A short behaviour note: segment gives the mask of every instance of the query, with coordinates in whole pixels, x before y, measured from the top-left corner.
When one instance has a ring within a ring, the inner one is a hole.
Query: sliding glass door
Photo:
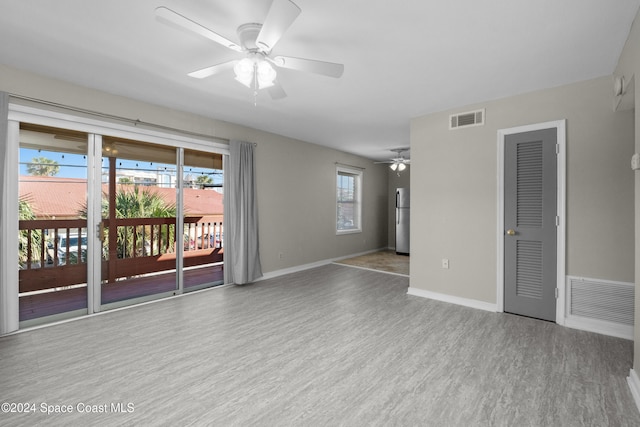
[[[47,319],[51,321],[87,312],[87,161],[88,134],[64,129],[22,124],[20,128],[19,165],[19,242],[18,268],[19,272],[19,320],[25,325],[35,324]]]
[[[223,182],[222,155],[191,150],[184,150],[183,191],[184,235],[183,282],[185,291],[192,290],[223,283],[224,279],[223,274],[224,231],[223,210]]]
[[[106,306],[121,305],[176,293],[178,286],[176,266],[178,247],[183,242],[177,238],[177,217],[176,192],[177,178],[176,149],[149,143],[108,137],[103,137],[102,152],[102,221],[101,232],[102,246],[101,303]]]
[[[229,153],[223,145],[191,137],[132,127],[9,104],[8,156],[20,165],[9,172],[18,179],[4,184],[8,196],[2,203],[11,203],[10,213],[2,224],[2,234],[9,240],[18,242],[5,249],[16,262],[15,267],[1,271],[2,289],[9,297],[0,300],[0,309],[6,318],[0,326],[8,331],[173,295],[223,283],[224,229],[222,156]]]

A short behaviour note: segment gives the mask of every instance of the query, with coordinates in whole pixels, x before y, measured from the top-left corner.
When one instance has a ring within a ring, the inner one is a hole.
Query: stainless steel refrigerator
[[[396,252],[396,254],[409,255],[410,251],[410,194],[408,188],[396,188]]]

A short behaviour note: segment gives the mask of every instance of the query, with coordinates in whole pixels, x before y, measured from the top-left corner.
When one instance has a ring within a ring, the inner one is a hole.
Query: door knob
[[[516,234],[515,230],[511,229],[507,230],[506,234],[510,236],[514,236]]]

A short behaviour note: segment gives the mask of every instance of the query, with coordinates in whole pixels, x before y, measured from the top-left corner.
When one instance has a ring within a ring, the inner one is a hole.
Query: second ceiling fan
[[[404,157],[403,153],[409,151],[409,148],[397,148],[395,149],[390,149],[390,151],[396,153],[396,157],[391,158],[387,161],[383,161],[375,162],[373,163],[380,164],[389,164],[391,169],[395,172],[399,173],[406,169],[406,167],[410,164],[410,160]]]
[[[242,58],[218,64],[191,72],[189,76],[197,78],[205,78],[233,68],[236,75],[235,79],[256,92],[260,89],[267,88],[273,100],[283,98],[287,95],[277,78],[277,73],[273,67],[303,71],[338,78],[342,76],[344,69],[343,64],[285,56],[270,56],[274,47],[301,12],[300,8],[290,0],[274,0],[263,23],[246,23],[237,28],[237,32],[240,43],[238,44],[228,39],[192,20],[164,6],[156,7],[156,16],[162,20],[175,24],[187,30],[205,37],[243,55]]]

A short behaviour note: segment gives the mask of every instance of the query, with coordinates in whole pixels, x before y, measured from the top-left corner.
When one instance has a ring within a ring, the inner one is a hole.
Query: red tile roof
[[[19,198],[28,202],[38,218],[77,218],[79,211],[83,210],[86,204],[87,192],[87,183],[86,179],[37,176],[28,176],[24,175],[19,177]],[[214,190],[205,190],[186,188],[184,192],[184,203],[186,215],[202,215],[223,214],[223,195]],[[175,204],[176,196],[175,188],[144,187],[148,190],[158,194],[168,203]],[[122,185],[118,184],[119,189],[133,188],[133,185],[127,184]],[[107,191],[107,185],[103,183],[103,192]]]

